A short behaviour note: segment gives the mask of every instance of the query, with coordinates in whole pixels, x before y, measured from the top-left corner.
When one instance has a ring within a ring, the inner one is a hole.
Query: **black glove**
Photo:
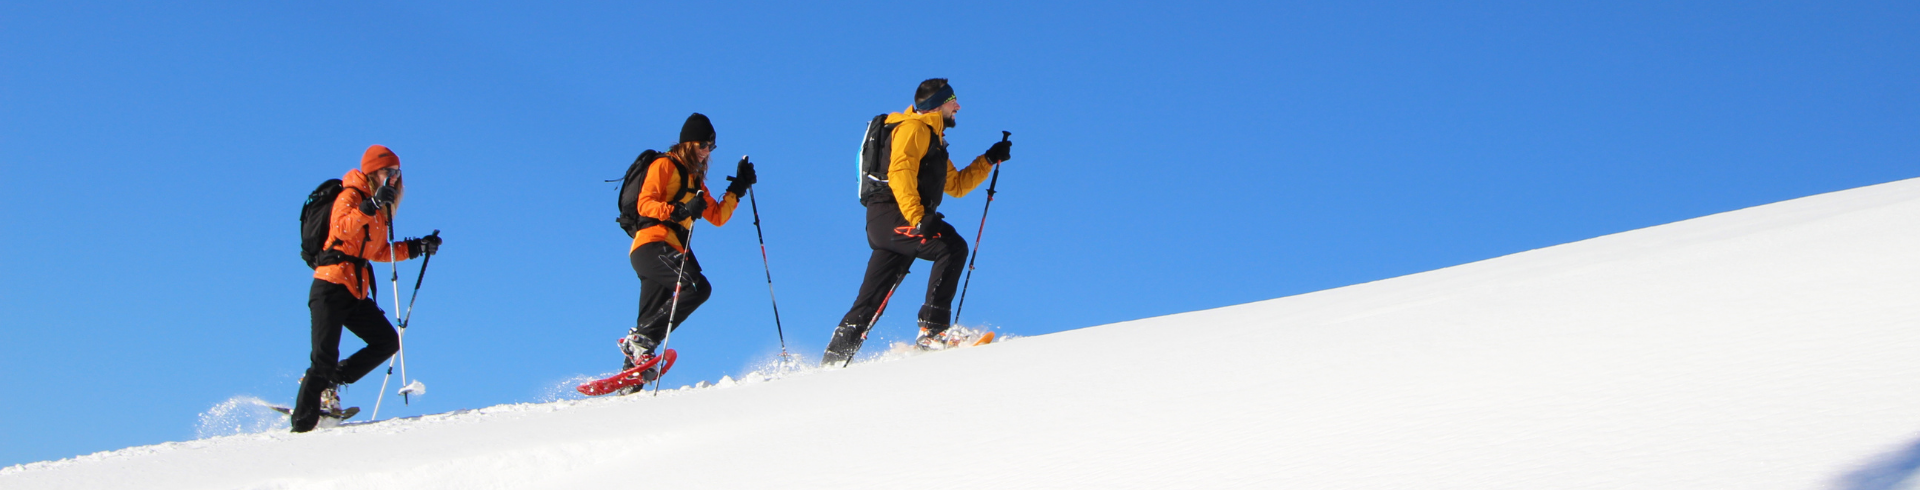
[[[382,185],[374,194],[372,200],[375,207],[380,208],[385,208],[391,206],[397,198],[398,190],[395,186],[389,185]]]
[[[986,158],[991,162],[997,164],[1011,159],[1010,154],[1011,141],[1002,141],[996,143],[987,150],[983,155]]]
[[[936,217],[925,217],[913,230],[913,235],[925,237],[931,235],[933,224],[939,220],[938,214]]]
[[[435,254],[443,240],[437,235],[429,235],[429,236],[418,238],[409,238],[403,242],[407,246],[409,257],[420,257],[429,256]]]
[[[933,216],[923,217],[920,223],[914,226],[906,226],[896,227],[894,231],[898,234],[906,236],[910,238],[920,238],[923,243],[927,237],[940,237],[936,230],[936,223],[940,222],[944,215],[936,212]]]
[[[731,182],[728,187],[726,192],[734,194],[736,196],[744,196],[748,189],[757,182],[757,176],[755,172],[753,164],[744,156],[740,161],[734,177],[728,178]]]
[[[690,202],[673,202],[674,210],[670,213],[669,220],[677,222],[685,220],[689,218],[701,216],[707,205],[704,195],[696,193]]]

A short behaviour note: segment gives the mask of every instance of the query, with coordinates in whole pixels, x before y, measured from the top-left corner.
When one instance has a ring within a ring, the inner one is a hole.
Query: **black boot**
[[[850,323],[845,323],[837,327],[822,359],[821,366],[838,365],[843,365],[856,354],[865,338],[865,329],[858,325]]]
[[[315,369],[309,369],[309,374],[302,378],[300,388],[296,396],[295,406],[290,415],[292,432],[299,433],[311,431],[316,427],[321,416],[327,413],[322,401],[323,393],[333,388],[334,383],[330,376],[321,375]]]

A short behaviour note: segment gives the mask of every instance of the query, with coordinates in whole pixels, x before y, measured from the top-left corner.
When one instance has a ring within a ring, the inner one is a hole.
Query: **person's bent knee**
[[[698,278],[690,286],[690,291],[684,292],[685,295],[682,301],[692,305],[698,305],[704,303],[712,295],[712,287],[710,283],[703,278]]]
[[[399,340],[396,332],[392,330],[388,330],[388,334],[369,339],[364,339],[367,343],[367,349],[379,355],[380,358],[389,357],[399,351]]]

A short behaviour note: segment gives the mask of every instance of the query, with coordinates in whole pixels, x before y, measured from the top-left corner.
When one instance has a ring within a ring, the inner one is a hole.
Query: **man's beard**
[[[949,114],[944,117],[944,128],[953,128],[957,126],[957,122],[954,115]]]

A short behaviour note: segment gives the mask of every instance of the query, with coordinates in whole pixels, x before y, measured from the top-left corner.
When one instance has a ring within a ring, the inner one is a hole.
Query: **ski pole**
[[[969,260],[968,269],[961,292],[960,299],[955,309],[953,324],[959,324],[960,314],[963,310],[965,297],[979,252],[985,224],[988,212],[997,192],[997,178],[1001,167],[996,163],[991,179],[981,221],[976,236],[973,253]],[[1003,142],[1007,142],[1011,133],[1003,130]]]
[[[424,278],[424,273],[430,261],[432,255],[428,255],[423,258],[422,266],[416,279],[416,284],[407,307],[406,313],[400,323],[399,328],[403,331],[409,325],[411,313],[415,304],[419,290]],[[429,236],[437,236],[441,231],[436,229]]]
[[[396,335],[396,355],[390,358],[386,374],[383,378],[382,385],[377,395],[375,409],[369,420],[377,420],[378,413],[391,377],[395,361],[404,357],[404,345],[401,341],[404,335],[404,326]],[[390,289],[393,296],[393,306],[399,314],[399,307],[397,291],[397,261],[389,260],[390,268]],[[385,208],[388,220],[387,243],[389,254],[391,260],[391,250],[394,240],[394,230],[395,220],[393,207],[390,205]],[[405,371],[403,366],[402,371],[403,386],[406,381]]]
[[[756,229],[756,234],[759,240],[760,250],[763,257],[763,269],[766,273],[766,277],[769,289],[770,298],[776,323],[776,331],[779,338],[781,349],[781,360],[786,361],[790,356],[785,345],[783,329],[778,313],[777,298],[774,293],[773,283],[770,273],[770,263],[768,259],[764,242],[764,235],[761,228],[760,218],[757,212],[757,201],[751,188],[748,188],[748,196],[754,219],[753,223]],[[728,180],[734,180],[730,176]]]
[[[404,333],[409,325],[412,310],[417,299],[419,290],[424,278],[424,272],[429,264],[432,255],[430,254],[422,258],[422,265],[416,279],[416,284],[406,308],[406,312],[398,326],[399,330],[397,340],[404,337]],[[405,359],[401,355],[399,362],[401,367],[404,387],[398,392],[403,396],[403,403],[410,404],[410,394],[420,391],[425,386],[417,386],[418,379],[411,383],[404,383],[407,379]],[[440,231],[436,229],[429,236],[437,236]]]
[[[671,300],[666,333],[662,337],[659,347],[663,354],[666,350],[671,334],[675,327],[674,318],[677,314],[677,304],[685,278],[685,268],[691,253],[691,237],[694,227],[698,222],[698,217],[694,217],[687,229],[687,234],[683,244],[685,250],[682,254],[680,266],[676,270],[676,278],[675,285]],[[663,372],[654,379],[653,396],[657,396]],[[705,199],[704,190],[697,190],[693,193],[695,199]]]
[[[863,343],[866,336],[877,323],[877,321],[884,312],[890,302],[891,297],[910,272],[911,263],[909,263],[909,270],[903,270],[896,280],[895,284],[891,286],[887,294],[871,319],[868,325],[861,333],[861,339]],[[853,355],[849,355],[843,363],[843,368],[849,366],[854,357]]]

